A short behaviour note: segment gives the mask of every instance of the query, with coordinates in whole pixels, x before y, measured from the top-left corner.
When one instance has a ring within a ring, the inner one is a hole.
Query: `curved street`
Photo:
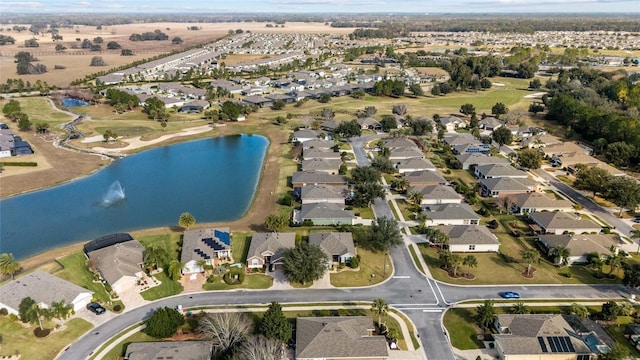
[[[405,313],[416,326],[422,350],[428,359],[439,360],[456,359],[441,320],[444,311],[453,304],[464,300],[481,299],[499,299],[498,293],[507,289],[519,292],[524,300],[532,299],[585,300],[605,300],[615,298],[628,298],[631,294],[640,295],[638,290],[619,285],[518,285],[496,286],[456,286],[438,282],[417,270],[407,248],[411,243],[411,239],[405,235],[405,245],[394,248],[390,252],[394,267],[393,276],[387,281],[377,286],[365,288],[303,289],[287,290],[242,290],[207,292],[180,295],[163,299],[128,311],[93,329],[67,348],[58,358],[68,360],[86,359],[104,343],[117,334],[148,317],[156,307],[174,307],[181,304],[184,309],[214,305],[232,305],[267,304],[273,300],[284,304],[301,303],[315,303],[369,301],[379,298],[386,300],[391,306]],[[356,159],[359,165],[367,165],[369,161],[364,149],[365,143],[379,137],[375,135],[351,139]],[[377,217],[384,216],[393,217],[390,207],[386,201],[377,199],[374,205],[374,211]]]

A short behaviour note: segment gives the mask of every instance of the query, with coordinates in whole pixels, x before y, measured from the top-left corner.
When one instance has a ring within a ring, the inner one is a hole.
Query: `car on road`
[[[636,218],[632,220],[634,223],[640,223],[640,217]]]
[[[502,298],[511,299],[518,299],[520,298],[520,294],[516,292],[511,291],[508,291],[504,292],[500,292],[499,294]]]
[[[96,302],[92,302],[88,304],[87,305],[87,309],[94,313],[94,314],[99,315],[103,314],[106,310],[103,306]]]

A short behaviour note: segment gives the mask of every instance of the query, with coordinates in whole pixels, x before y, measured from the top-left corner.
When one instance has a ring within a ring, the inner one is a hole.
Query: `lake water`
[[[64,98],[63,97],[62,102],[65,107],[78,107],[87,106],[90,104],[89,103],[79,99],[71,98]]]
[[[180,214],[189,211],[199,222],[229,221],[241,217],[249,207],[257,186],[268,143],[265,137],[253,135],[236,135],[194,141],[150,150],[121,159],[92,175],[82,179],[48,189],[13,197],[0,201],[0,252],[10,252],[20,259],[60,246],[91,239],[116,232],[123,232],[146,228],[176,225]],[[122,188],[125,198],[121,200],[118,193]]]

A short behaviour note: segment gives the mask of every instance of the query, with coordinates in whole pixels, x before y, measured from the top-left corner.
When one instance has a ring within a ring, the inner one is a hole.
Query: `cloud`
[[[81,2],[72,3],[73,6],[80,6],[84,7],[89,6],[92,4],[90,3],[85,1],[81,1]]]
[[[42,7],[44,3],[38,2],[8,2],[2,1],[0,4],[2,6],[11,6],[28,7],[33,8]]]

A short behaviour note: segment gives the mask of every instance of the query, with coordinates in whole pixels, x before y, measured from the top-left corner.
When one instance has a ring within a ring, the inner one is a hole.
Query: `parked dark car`
[[[94,314],[99,315],[103,314],[106,310],[103,306],[96,302],[92,302],[88,304],[87,305],[87,309],[94,313]]]
[[[520,298],[520,294],[516,292],[511,291],[508,291],[504,292],[500,292],[499,294],[502,298],[513,299],[518,299]]]

